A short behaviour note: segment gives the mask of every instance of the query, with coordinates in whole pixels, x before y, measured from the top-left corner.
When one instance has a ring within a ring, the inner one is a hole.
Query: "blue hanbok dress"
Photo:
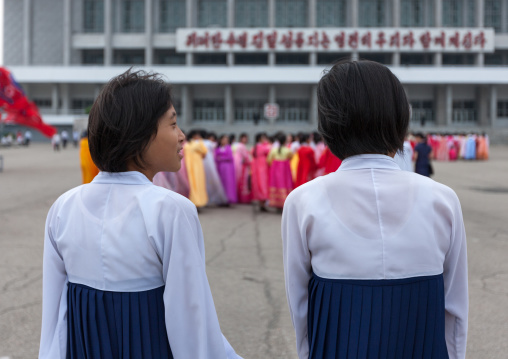
[[[336,172],[316,179],[294,190],[285,201],[282,222],[283,252],[286,289],[291,317],[296,335],[298,355],[300,359],[363,358],[402,358],[465,359],[468,311],[466,239],[460,204],[456,195],[451,189],[428,178],[411,172],[401,170],[392,157],[369,154],[346,158]]]
[[[100,172],[91,183],[77,187],[60,196],[50,209],[46,223],[44,244],[42,325],[39,359],[122,358],[198,358],[209,359],[238,357],[221,332],[206,274],[203,237],[195,206],[187,199],[176,193],[155,185],[140,172],[109,173]]]

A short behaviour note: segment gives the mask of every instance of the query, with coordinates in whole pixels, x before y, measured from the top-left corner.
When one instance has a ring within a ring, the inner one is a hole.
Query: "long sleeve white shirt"
[[[308,358],[309,348],[307,334],[308,283],[313,271],[319,277],[335,279],[394,279],[443,274],[445,299],[445,335],[450,359],[465,358],[468,315],[468,295],[466,237],[460,203],[453,190],[424,176],[401,170],[392,158],[387,156],[366,154],[347,158],[336,172],[316,179],[295,189],[288,197],[285,203],[282,222],[283,253],[286,289],[290,312],[296,335],[299,359]]]
[[[66,357],[67,333],[67,282],[78,283],[103,291],[133,292],[150,290],[165,285],[164,299],[166,329],[173,356],[177,359],[200,358],[206,359],[227,358],[239,358],[221,332],[205,270],[205,257],[203,236],[196,209],[190,201],[176,193],[154,185],[140,172],[107,173],[101,172],[90,184],[79,186],[63,194],[50,209],[45,228],[43,271],[43,303],[42,326],[39,358],[57,359]]]

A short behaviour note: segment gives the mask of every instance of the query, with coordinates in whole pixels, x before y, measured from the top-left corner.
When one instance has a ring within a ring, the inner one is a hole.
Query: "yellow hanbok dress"
[[[184,147],[184,159],[188,175],[190,192],[189,195],[189,199],[198,207],[204,207],[208,202],[208,197],[206,189],[206,180],[203,162],[203,159],[207,152],[207,149],[202,140],[193,140],[186,143]]]
[[[93,161],[91,157],[89,147],[88,138],[85,137],[80,140],[80,160],[82,175],[83,184],[90,183],[99,172],[99,170]]]

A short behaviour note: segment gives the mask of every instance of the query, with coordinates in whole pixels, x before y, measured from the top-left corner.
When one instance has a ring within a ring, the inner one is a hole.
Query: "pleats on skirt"
[[[173,359],[167,336],[163,298],[164,286],[151,290],[139,292],[112,292],[99,290],[79,284],[68,283],[68,322],[67,359],[102,358],[107,359],[126,358],[154,358]]]
[[[441,359],[448,358],[445,335],[444,283],[442,275],[390,280],[346,280],[321,278],[314,274],[309,282],[308,323],[309,358],[323,359],[332,358],[397,358],[424,358]]]

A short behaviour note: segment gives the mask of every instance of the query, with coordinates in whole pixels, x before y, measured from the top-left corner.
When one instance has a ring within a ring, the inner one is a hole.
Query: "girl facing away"
[[[402,150],[410,115],[408,102],[401,84],[388,68],[375,62],[343,60],[337,63],[323,76],[318,85],[319,130],[333,154],[344,161],[337,171],[304,184],[290,193],[285,203],[282,222],[282,232],[286,289],[292,321],[295,328],[299,358],[465,358],[468,315],[468,296],[466,238],[460,204],[453,190],[426,177],[400,169],[393,158],[397,150]]]
[[[195,206],[183,196],[154,185],[151,179],[160,171],[179,171],[184,137],[177,124],[177,116],[173,106],[170,88],[158,75],[128,70],[106,84],[91,108],[88,128],[91,157],[101,171],[92,182],[75,188],[60,196],[50,209],[46,222],[43,267],[43,312],[39,358],[239,358],[221,332],[206,273],[203,237]]]

